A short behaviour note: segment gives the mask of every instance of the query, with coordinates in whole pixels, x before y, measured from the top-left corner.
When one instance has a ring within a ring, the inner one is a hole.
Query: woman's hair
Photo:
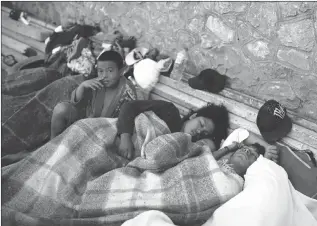
[[[222,139],[226,139],[228,135],[229,121],[229,116],[228,111],[225,106],[221,105],[216,105],[212,103],[208,103],[208,105],[207,106],[194,111],[192,110],[182,119],[183,123],[188,120],[193,114],[197,113],[197,117],[203,117],[208,118],[212,120],[215,126],[214,130],[211,134],[203,135],[197,135],[199,136],[195,138],[196,141],[202,139],[208,138],[213,140],[217,149],[219,149]]]
[[[255,143],[251,145],[252,147],[256,148],[258,153],[264,156],[265,152],[265,147],[259,144],[259,143]]]
[[[116,63],[118,67],[118,69],[121,69],[123,66],[123,59],[121,55],[117,52],[113,50],[109,50],[104,52],[99,56],[97,60],[100,61],[112,61]]]

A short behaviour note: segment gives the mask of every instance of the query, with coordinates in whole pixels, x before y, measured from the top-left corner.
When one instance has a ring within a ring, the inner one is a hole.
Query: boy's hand
[[[92,90],[102,89],[104,86],[100,81],[98,78],[94,78],[94,79],[87,80],[83,82],[82,82],[80,86],[84,89],[94,89]]]
[[[127,133],[123,134],[121,134],[121,136],[119,148],[119,154],[124,157],[130,160],[131,159],[132,159],[134,152],[134,146],[132,142],[131,135]]]
[[[265,152],[264,157],[273,161],[276,163],[278,163],[279,157],[279,151],[277,147],[273,145],[272,145],[268,146],[268,147]]]

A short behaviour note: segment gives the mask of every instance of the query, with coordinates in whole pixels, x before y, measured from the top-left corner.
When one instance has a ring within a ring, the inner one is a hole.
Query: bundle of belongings
[[[219,165],[213,156],[208,146],[191,143],[191,135],[183,133],[172,133],[166,123],[152,112],[146,112],[139,115],[135,120],[135,127],[133,135],[133,141],[135,148],[136,158],[130,162],[118,154],[117,145],[118,140],[116,123],[118,119],[100,118],[91,118],[78,121],[57,137],[41,147],[24,159],[14,164],[2,168],[2,222],[8,225],[22,224],[22,225],[119,225],[126,221],[147,210],[155,209],[165,212],[177,224],[191,224],[199,222],[204,223],[217,208],[240,192],[243,186],[243,179],[228,167]]]
[[[45,41],[46,45],[45,52],[45,65],[49,65],[57,61],[61,61],[62,60],[66,61],[66,66],[73,72],[77,74],[83,74],[87,76],[91,74],[95,65],[95,61],[88,38],[100,32],[100,28],[88,25],[80,25],[76,24],[68,28],[64,28],[60,26],[56,28],[54,33]]]
[[[160,75],[168,76],[172,70],[173,60],[169,57],[165,55],[160,54],[159,51],[155,48],[149,50],[149,49],[143,47],[139,47],[134,49],[126,55],[125,60],[126,64],[128,68],[126,75],[138,88],[138,92],[141,99],[149,99],[149,94],[157,84],[159,80]]]
[[[213,93],[218,93],[223,90],[226,84],[227,79],[227,75],[222,75],[218,72],[215,70],[210,69],[206,69],[202,71],[201,71],[199,75],[189,79],[188,82],[189,86],[195,89],[207,91]]]

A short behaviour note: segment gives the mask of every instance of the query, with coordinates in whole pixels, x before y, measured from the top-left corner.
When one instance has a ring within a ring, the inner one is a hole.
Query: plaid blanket
[[[38,68],[34,69],[28,69],[12,74],[14,79],[7,79],[2,85],[2,99],[2,106],[1,110],[2,116],[1,121],[2,139],[1,143],[2,147],[2,151],[1,156],[18,153],[24,150],[32,151],[47,141],[50,135],[50,122],[52,113],[55,106],[58,102],[69,100],[72,92],[83,80],[83,76],[79,75],[75,76],[68,76],[61,78],[59,73],[55,70],[44,68]]]
[[[152,112],[147,112],[137,116],[133,140],[137,157],[131,162],[117,154],[118,135],[116,125],[117,119],[97,118],[85,119],[78,121],[57,137],[34,152],[30,156],[15,164],[2,168],[2,222],[7,225],[119,225],[144,211],[153,209],[162,211],[170,217],[175,224],[188,224],[206,221],[214,211],[218,207],[242,190],[243,180],[233,172],[225,167],[219,167],[207,146],[201,146],[191,142],[190,136],[183,133],[175,133],[171,134],[166,124]]]

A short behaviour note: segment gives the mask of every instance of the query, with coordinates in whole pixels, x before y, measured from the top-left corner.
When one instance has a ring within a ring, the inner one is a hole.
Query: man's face
[[[259,156],[259,153],[258,153],[256,148],[252,146],[244,146],[236,151],[230,158],[229,161],[229,163],[234,165],[236,170],[239,171],[238,174],[241,173],[245,173],[248,168],[256,161]]]
[[[97,61],[97,68],[98,78],[100,78],[100,82],[102,82],[105,87],[110,88],[116,87],[120,78],[120,75],[118,67],[116,63],[112,61]]]

